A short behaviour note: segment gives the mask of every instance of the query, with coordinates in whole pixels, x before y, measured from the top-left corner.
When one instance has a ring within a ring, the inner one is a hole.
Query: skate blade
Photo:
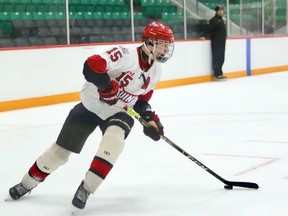
[[[74,206],[72,206],[71,215],[71,216],[75,216],[82,215],[81,213],[83,212],[83,209],[80,209]]]
[[[3,200],[6,202],[7,202],[16,201],[9,196],[11,195],[7,195],[7,197]]]

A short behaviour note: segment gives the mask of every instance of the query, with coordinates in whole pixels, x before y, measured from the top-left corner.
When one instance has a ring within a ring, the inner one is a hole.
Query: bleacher
[[[242,7],[240,7],[240,0],[230,0],[229,9],[230,17],[231,21],[235,22],[236,24],[240,24],[240,19],[246,29],[250,31],[259,27],[259,21],[261,24],[262,3],[261,1],[251,0],[246,0],[242,1]],[[276,12],[275,10],[276,18],[275,16],[278,26],[283,26],[286,22],[286,0],[276,0],[275,2]],[[269,29],[273,23],[272,24],[273,12],[273,1],[266,1],[264,6],[265,20],[265,28]],[[224,6],[224,11],[227,15],[227,9],[226,0],[199,0],[199,2],[211,9],[214,10],[215,6],[220,3]],[[240,11],[242,8],[242,18],[240,12]]]
[[[0,47],[23,46],[53,45],[56,44],[66,44],[66,25],[65,0],[2,0],[0,4]],[[69,0],[69,16],[70,44],[101,42],[124,41],[131,41],[131,18],[129,0]],[[151,20],[161,20],[171,14],[178,15],[177,8],[170,0],[134,0],[135,8],[139,10],[134,12],[135,36],[135,40],[141,40],[141,34],[144,26]]]
[[[0,47],[29,46],[67,44],[66,33],[66,27],[65,0],[1,0],[0,5]],[[69,17],[70,43],[75,44],[101,42],[112,42],[131,41],[131,25],[130,0],[69,0]],[[171,0],[133,0],[134,12],[135,40],[141,40],[141,34],[144,27],[152,20],[157,20],[169,25],[175,33],[176,39],[184,39],[184,26],[182,9],[177,7]],[[251,1],[246,8],[244,7],[242,15],[242,24],[247,30],[258,28],[255,26],[260,24],[255,20],[260,18],[254,14],[259,14],[259,4],[253,0],[245,0],[245,3]],[[187,38],[193,38],[201,36],[207,25],[207,20],[201,20],[190,17],[188,12],[187,27]],[[284,1],[276,1],[276,23],[285,25],[286,19],[286,5]],[[230,0],[230,19],[237,24],[240,24],[240,0]],[[223,2],[225,13],[227,13],[226,0],[199,0],[199,2],[213,10],[216,4]],[[265,6],[265,13],[270,15],[264,18],[271,24],[271,5]]]

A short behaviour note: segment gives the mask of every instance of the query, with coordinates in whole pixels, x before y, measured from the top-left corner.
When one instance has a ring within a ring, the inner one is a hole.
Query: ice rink
[[[247,181],[259,183],[259,190],[240,188],[229,190],[223,188],[224,184],[162,140],[156,143],[142,133],[142,126],[136,120],[122,154],[111,172],[96,193],[90,196],[84,210],[77,210],[70,204],[74,194],[84,176],[97,149],[101,136],[99,128],[90,136],[80,155],[73,154],[68,163],[49,176],[46,181],[33,190],[31,194],[17,201],[9,200],[8,189],[18,183],[40,154],[55,141],[69,111],[76,102],[0,113],[0,156],[1,160],[0,216],[66,216],[70,215],[97,216],[235,216],[288,216],[288,72],[282,72],[234,79],[224,82],[210,82],[166,89],[156,90],[151,101],[152,108],[158,113],[165,128],[165,135],[170,139],[223,178],[232,181]]]

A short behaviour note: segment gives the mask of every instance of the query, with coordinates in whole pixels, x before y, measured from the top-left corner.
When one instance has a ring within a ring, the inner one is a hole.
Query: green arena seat
[[[0,20],[1,25],[0,28],[0,35],[1,35],[0,39],[1,41],[1,37],[8,37],[13,40],[11,37],[14,37],[15,33],[14,31],[14,27],[12,23],[12,22],[16,21],[16,22],[20,21],[23,22],[20,20]]]
[[[25,20],[33,20],[33,17],[31,12],[25,12],[23,13],[22,14],[22,19]]]
[[[61,19],[65,19],[66,17],[65,13],[60,11],[61,12],[57,12],[53,13],[55,14],[55,19],[59,19],[57,20]]]
[[[77,12],[75,13],[74,14],[74,18],[77,19],[84,19],[84,13],[82,12]]]
[[[104,17],[102,12],[94,12],[93,14],[95,19],[103,19]]]
[[[65,12],[66,10],[66,9],[65,5],[61,4],[59,4],[58,7],[58,12]]]
[[[141,4],[143,7],[148,6],[155,6],[156,4],[156,0],[141,0]]]
[[[48,12],[49,4],[38,4],[37,11],[40,12]]]
[[[94,4],[94,1],[93,0],[89,1],[91,0],[80,0],[80,4],[87,4],[85,5],[90,4]]]
[[[94,14],[93,12],[84,12],[83,15],[84,19],[95,19]]]
[[[10,19],[13,20],[21,20],[22,18],[22,13],[16,12],[11,12],[10,15]]]
[[[3,6],[3,12],[14,12],[14,4],[10,3],[5,3]]]
[[[0,12],[0,20],[5,21],[6,20],[10,20],[10,13],[6,12]]]
[[[130,19],[131,17],[131,16],[130,12],[121,12],[120,15],[121,19]]]
[[[95,4],[100,5],[107,5],[108,4],[108,0],[95,0]]]
[[[103,14],[103,18],[106,19],[112,19],[112,13],[110,12],[104,12]]]
[[[48,6],[48,12],[57,12],[58,10],[58,6],[56,5],[52,5],[54,4]]]
[[[144,17],[143,13],[141,12],[134,12],[134,19],[143,19]]]
[[[26,11],[29,12],[37,12],[38,10],[38,6],[39,5],[30,3],[26,5]]]
[[[26,12],[26,4],[20,3],[22,4],[15,4],[14,9],[15,12]]]
[[[44,20],[45,18],[44,13],[42,12],[32,12],[32,15],[33,19],[38,20]]]
[[[43,13],[44,15],[45,20],[56,19],[56,15],[55,14],[57,13],[51,12],[45,12]]]
[[[156,5],[161,6],[171,6],[171,1],[169,0],[158,0],[157,2],[156,0]]]

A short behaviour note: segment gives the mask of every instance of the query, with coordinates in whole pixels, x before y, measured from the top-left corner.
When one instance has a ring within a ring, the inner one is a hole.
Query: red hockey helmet
[[[162,63],[166,62],[168,59],[172,57],[174,49],[174,35],[171,29],[167,26],[159,22],[154,21],[154,22],[149,23],[144,29],[142,35],[143,40],[145,48],[148,50],[147,46],[145,45],[149,45],[153,46],[153,51],[150,51],[155,60]],[[150,55],[149,60],[150,62],[151,57]]]
[[[144,28],[142,35],[143,40],[148,39],[146,38],[151,38],[152,40],[156,40],[156,39],[165,41],[174,42],[174,35],[172,31],[168,26],[163,24],[155,21],[150,23]]]

